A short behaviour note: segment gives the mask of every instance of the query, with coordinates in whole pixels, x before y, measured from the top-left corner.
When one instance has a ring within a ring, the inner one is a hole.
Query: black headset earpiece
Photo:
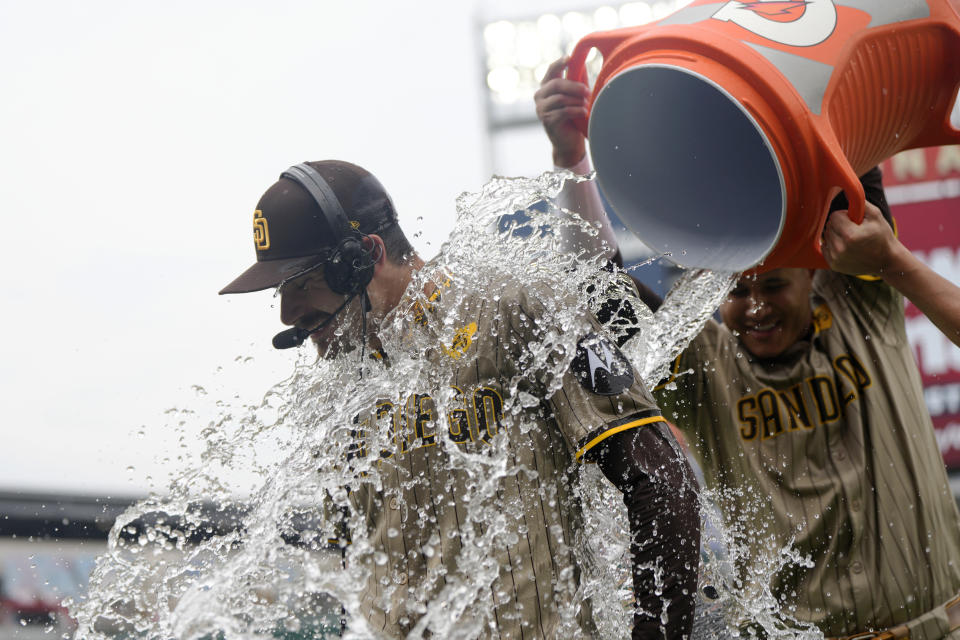
[[[362,292],[373,278],[375,262],[370,252],[365,249],[362,242],[362,237],[345,237],[338,244],[328,259],[324,267],[324,276],[328,286],[334,292],[346,295],[353,295]]]
[[[371,251],[366,250],[363,244],[364,235],[352,227],[337,196],[323,177],[312,167],[304,162],[288,168],[281,176],[295,181],[306,189],[317,203],[326,218],[331,231],[335,234],[335,243],[323,267],[325,280],[331,291],[344,295],[356,295],[363,291],[372,279],[376,261],[379,257],[374,258]]]

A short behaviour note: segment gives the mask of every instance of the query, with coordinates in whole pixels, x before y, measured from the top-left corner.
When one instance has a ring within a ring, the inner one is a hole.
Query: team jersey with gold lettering
[[[358,418],[354,456],[378,456],[378,482],[359,483],[349,498],[354,512],[363,515],[371,544],[380,551],[367,566],[371,575],[362,599],[368,624],[389,637],[405,637],[430,611],[428,604],[445,590],[455,590],[466,577],[490,581],[479,595],[467,588],[453,606],[495,613],[472,632],[478,637],[544,639],[596,636],[590,610],[581,591],[574,547],[582,544],[582,513],[574,483],[578,463],[589,461],[604,438],[618,432],[647,425],[661,429],[665,424],[652,398],[613,343],[601,337],[599,324],[589,319],[594,331],[581,340],[572,366],[556,381],[533,373],[543,369],[536,358],[556,356],[529,346],[550,343],[541,305],[524,291],[508,288],[493,296],[468,301],[466,313],[458,312],[456,338],[447,342],[435,337],[444,320],[444,299],[425,312],[417,305],[410,306],[412,343],[429,345],[424,356],[437,363],[454,359],[453,376],[438,389],[425,389],[406,398],[380,400],[371,415]],[[506,452],[505,465],[493,464],[487,477],[465,464],[458,455],[487,456],[497,447]],[[463,547],[483,544],[481,565],[463,562]],[[387,435],[387,446],[375,452],[370,430]],[[465,506],[469,502],[482,503],[486,510],[481,518]],[[441,417],[438,406],[448,407]]]
[[[778,550],[794,538],[795,549],[812,559],[812,567],[791,566],[774,573],[773,590],[798,619],[815,623],[827,636],[841,636],[872,629],[885,629],[921,616],[956,596],[960,586],[960,523],[921,388],[919,374],[905,333],[902,297],[887,285],[820,270],[813,284],[814,331],[775,362],[755,360],[725,327],[711,321],[677,359],[672,378],[653,392],[664,412],[684,432],[704,469],[709,487],[719,489],[721,505],[744,544],[755,550]],[[944,635],[937,620],[928,620],[924,627],[911,629],[911,638],[938,638]]]

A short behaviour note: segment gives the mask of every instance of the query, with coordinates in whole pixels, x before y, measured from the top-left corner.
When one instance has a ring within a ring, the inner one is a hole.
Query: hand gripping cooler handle
[[[606,62],[613,51],[625,41],[638,35],[638,28],[632,27],[592,33],[585,36],[576,44],[569,58],[566,68],[566,78],[572,80],[588,84],[586,68],[586,59],[590,51],[594,48],[598,49]],[[584,136],[588,135],[589,112],[596,97],[595,88],[591,87],[594,92],[588,108],[588,113],[586,117],[576,119],[574,123]]]
[[[865,192],[862,184],[853,169],[845,161],[831,163],[833,167],[826,171],[826,176],[834,186],[839,186],[846,195],[848,203],[848,215],[852,222],[859,224],[863,221],[865,214]],[[824,205],[824,210],[828,209],[832,198]],[[823,225],[821,225],[820,234],[823,230]],[[827,220],[824,218],[824,225]]]
[[[865,215],[866,200],[864,188],[858,176],[847,160],[839,144],[831,133],[824,141],[824,154],[822,160],[824,186],[831,187],[838,187],[845,193],[848,203],[848,215],[852,222],[861,224]],[[821,242],[821,237],[827,220],[829,208],[835,193],[831,188],[826,191],[831,194],[826,202],[821,203],[822,218],[816,228],[813,239],[813,254],[820,263],[819,268],[828,268],[827,262],[822,253]]]

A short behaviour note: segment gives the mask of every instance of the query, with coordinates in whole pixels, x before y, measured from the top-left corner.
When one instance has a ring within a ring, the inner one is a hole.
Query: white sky
[[[431,256],[453,226],[455,196],[478,188],[490,176],[473,2],[434,0],[406,3],[367,0],[171,1],[162,3],[115,0],[21,2],[0,0],[0,193],[5,229],[0,271],[5,302],[2,315],[0,488],[126,494],[150,488],[146,475],[165,475],[159,460],[177,447],[162,410],[195,405],[193,383],[255,397],[290,370],[295,354],[272,350],[269,338],[282,328],[270,293],[217,297],[216,292],[254,260],[249,219],[259,195],[288,165],[308,159],[343,158],[373,170],[392,194],[408,233],[423,231],[414,244]],[[251,364],[234,363],[238,356],[255,358]]]

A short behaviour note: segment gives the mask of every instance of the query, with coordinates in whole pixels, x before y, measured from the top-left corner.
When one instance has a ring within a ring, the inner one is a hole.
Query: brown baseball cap
[[[349,230],[331,228],[332,220],[336,220],[332,213],[322,211],[318,202],[300,183],[288,177],[281,177],[260,198],[253,215],[253,235],[257,262],[221,290],[220,294],[248,293],[275,287],[323,263],[333,249]],[[325,160],[306,163],[320,174],[335,194],[352,229],[359,234],[378,233],[398,223],[397,216],[392,200],[375,176],[357,165],[337,160]]]

